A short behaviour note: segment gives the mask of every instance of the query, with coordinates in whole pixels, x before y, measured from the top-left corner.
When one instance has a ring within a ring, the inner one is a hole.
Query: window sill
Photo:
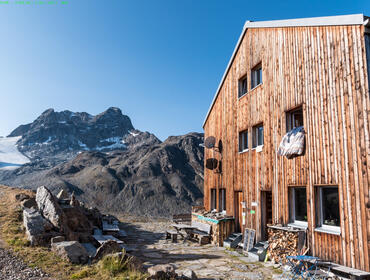
[[[308,227],[308,223],[303,223],[305,222],[296,223],[296,222],[294,223],[289,223],[288,226],[290,227],[303,229],[307,229]]]
[[[253,148],[252,149],[253,152],[255,150],[257,152],[261,152],[263,150],[263,146],[265,145],[261,145],[257,146]]]
[[[238,95],[238,100],[239,100],[248,94],[248,92],[244,93],[243,95],[239,96]]]
[[[314,231],[322,233],[324,233],[336,235],[341,235],[340,227],[333,227],[335,226],[328,228],[330,227],[319,227],[314,229]]]
[[[257,85],[248,91],[249,94],[251,92],[263,85],[263,83],[261,83]]]
[[[246,149],[242,151],[239,151],[239,154],[241,154],[245,153],[249,151],[249,149]]]

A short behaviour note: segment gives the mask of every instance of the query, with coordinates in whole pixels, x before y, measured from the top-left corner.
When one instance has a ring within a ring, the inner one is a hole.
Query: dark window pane
[[[303,113],[302,108],[300,108],[293,111],[287,112],[287,118],[286,116],[287,124],[287,132],[288,132],[297,127],[303,126],[304,125],[303,120]]]
[[[239,88],[238,97],[240,97],[246,94],[247,92],[247,78],[245,77],[239,80]]]
[[[219,192],[219,211],[223,211],[226,210],[226,190],[224,189],[220,189]]]
[[[239,133],[239,151],[243,151],[247,149],[248,149],[248,131],[244,131]]]
[[[307,205],[306,192],[306,188],[295,188],[294,191],[294,200],[295,206],[294,204],[295,214],[295,220],[302,221],[307,221]]]
[[[264,144],[263,133],[263,126],[259,126],[261,127],[258,127],[258,145],[262,145]]]
[[[211,210],[216,209],[216,189],[211,189]]]
[[[260,65],[252,69],[251,76],[251,88],[253,88],[262,83],[262,68]]]
[[[338,188],[322,188],[322,215],[323,221],[322,219],[322,224],[326,225],[335,226],[340,226],[339,204],[339,201]]]

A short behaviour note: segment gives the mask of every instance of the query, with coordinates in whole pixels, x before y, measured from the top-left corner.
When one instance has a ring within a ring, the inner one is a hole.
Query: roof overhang
[[[361,14],[350,14],[352,15],[331,16],[325,17],[321,17],[303,18],[282,20],[262,21],[255,22],[251,21],[246,21],[240,36],[231,57],[217,89],[214,97],[205,119],[203,123],[203,129],[205,125],[219,93],[229,71],[247,29],[252,28],[268,28],[291,27],[299,27],[322,26],[331,26],[354,25],[365,25],[366,28],[370,25],[369,18]]]

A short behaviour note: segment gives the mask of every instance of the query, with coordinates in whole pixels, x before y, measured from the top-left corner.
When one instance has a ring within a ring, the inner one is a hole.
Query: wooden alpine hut
[[[370,101],[369,87],[370,79],[370,28],[369,18],[361,14],[351,15],[254,22],[246,22],[204,121],[205,139],[213,135],[216,145],[222,146],[221,152],[205,147],[205,159],[215,159],[222,164],[215,171],[205,167],[204,190],[204,206],[208,212],[214,209],[234,217],[236,230],[242,232],[244,228],[255,229],[257,241],[266,240],[268,225],[281,225],[305,229],[309,254],[350,267],[370,272],[370,203],[369,199],[370,171],[370,121],[369,117]]]

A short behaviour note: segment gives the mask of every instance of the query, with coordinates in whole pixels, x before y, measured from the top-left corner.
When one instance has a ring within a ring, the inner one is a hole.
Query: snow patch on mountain
[[[122,138],[123,137],[111,137],[109,138],[100,140],[100,142],[105,143],[111,143],[110,145],[102,146],[96,146],[94,150],[100,151],[108,149],[111,150],[117,149],[121,149],[126,148],[126,144],[125,146],[124,141]]]
[[[26,163],[27,163],[31,161],[19,151],[16,144],[22,137],[20,136],[18,137],[6,137],[0,138],[0,169],[4,170],[10,170],[19,168],[21,166]]]

